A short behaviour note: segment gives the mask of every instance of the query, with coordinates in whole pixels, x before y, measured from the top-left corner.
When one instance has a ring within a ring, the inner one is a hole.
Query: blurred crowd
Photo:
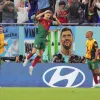
[[[67,23],[100,23],[100,0],[13,0],[0,0],[0,23],[37,23],[36,19],[35,21],[35,16],[40,13],[45,11],[46,10],[50,10],[56,15],[60,22],[64,24]]]

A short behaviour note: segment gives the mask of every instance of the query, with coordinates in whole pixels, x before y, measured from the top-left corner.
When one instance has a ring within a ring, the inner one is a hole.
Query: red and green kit
[[[41,18],[39,21],[38,29],[38,33],[35,39],[34,46],[34,48],[41,50],[39,49],[45,49],[46,45],[46,37],[47,37],[50,26],[52,24],[53,20],[48,20]]]

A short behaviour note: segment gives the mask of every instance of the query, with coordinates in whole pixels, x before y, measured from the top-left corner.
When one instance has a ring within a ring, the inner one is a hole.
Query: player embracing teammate
[[[38,54],[32,63],[32,64],[29,68],[29,72],[31,76],[32,74],[32,73],[34,66],[38,63],[42,56],[44,52],[46,45],[46,40],[47,42],[46,38],[49,32],[48,33],[51,24],[54,24],[59,25],[60,23],[56,16],[54,15],[53,15],[52,11],[48,10],[44,12],[37,15],[36,18],[39,22],[38,25],[38,33],[35,39],[34,46],[31,53],[29,53],[25,60],[23,64],[23,66],[26,66],[30,58],[35,54],[37,50],[39,50]],[[49,19],[51,18],[52,16],[54,20],[55,18],[55,21]]]

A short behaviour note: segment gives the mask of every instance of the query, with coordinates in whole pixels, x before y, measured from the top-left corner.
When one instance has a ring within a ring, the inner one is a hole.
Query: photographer
[[[24,56],[22,55],[17,55],[19,56],[11,57],[1,57],[1,60],[5,62],[15,61],[17,63],[25,61],[24,60]]]
[[[86,58],[84,56],[80,56],[72,54],[71,56],[70,54],[69,61],[67,62],[72,63],[85,63],[86,62]]]
[[[53,57],[53,58],[52,62],[55,63],[65,63],[64,59],[62,55],[63,54],[55,54]]]

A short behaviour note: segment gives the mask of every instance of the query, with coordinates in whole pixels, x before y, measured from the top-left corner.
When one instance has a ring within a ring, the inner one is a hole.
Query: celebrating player
[[[34,45],[34,49],[33,47],[31,54],[30,52],[29,54],[26,58],[25,63],[24,61],[23,66],[27,66],[26,65],[31,57],[36,53],[36,52],[38,48],[39,52],[38,54],[32,63],[32,64],[29,68],[29,72],[31,76],[32,74],[32,73],[34,66],[38,63],[39,59],[41,59],[42,56],[46,46],[46,38],[48,34],[49,28],[52,23],[55,24],[59,25],[60,23],[58,19],[57,19],[55,15],[52,15],[52,12],[49,10],[48,10],[44,12],[39,14],[39,15],[36,16],[36,18],[39,22],[38,27],[38,33],[35,39]],[[52,17],[57,21],[50,20],[51,17]],[[41,17],[44,16],[43,18]]]
[[[96,40],[92,38],[93,36],[93,32],[92,31],[88,31],[86,34],[86,38],[88,38],[88,40],[86,42],[86,55],[87,61],[89,68],[92,72],[94,80],[94,81],[97,87],[98,82],[99,84],[97,77],[98,76],[100,76],[100,72],[98,66],[97,58],[98,54],[98,44]]]

